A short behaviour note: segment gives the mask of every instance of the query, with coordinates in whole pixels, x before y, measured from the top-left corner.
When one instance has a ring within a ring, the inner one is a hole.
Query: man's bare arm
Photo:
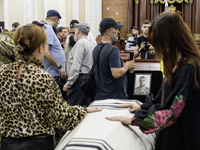
[[[48,46],[48,50],[45,54],[44,58],[50,63],[56,67],[58,67],[56,68],[60,67],[60,64],[57,62],[49,51],[49,44]],[[59,68],[61,69],[57,69],[61,72],[61,78],[64,78],[66,75],[66,73],[64,69],[63,68]]]
[[[123,76],[128,70],[133,69],[135,68],[135,64],[134,61],[136,60],[130,60],[132,61],[127,61],[125,65],[121,68],[111,68],[111,72],[113,77],[116,79],[117,79]]]

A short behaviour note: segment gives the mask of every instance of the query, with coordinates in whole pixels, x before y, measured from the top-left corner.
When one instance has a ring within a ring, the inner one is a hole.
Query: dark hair
[[[146,80],[146,77],[144,76],[140,76],[140,78],[138,79],[145,78]]]
[[[163,59],[164,69],[164,74],[167,78],[170,85],[170,88],[173,79],[172,76],[175,65],[191,64],[195,67],[194,72],[195,84],[198,88],[199,85],[197,81],[196,74],[196,70],[197,70],[195,62],[197,63],[197,66],[200,66],[200,54],[196,44],[188,27],[184,22],[182,18],[176,13],[165,13],[156,18],[149,30],[149,42],[154,46],[155,50],[155,54],[157,58],[159,58]],[[184,57],[188,58],[189,61],[183,61],[181,62],[177,59],[179,58],[179,54],[180,54]]]
[[[47,38],[46,34],[42,28],[36,25],[32,24],[29,24],[21,27],[17,30],[16,31],[13,38],[17,51],[19,51],[19,54],[28,56],[33,54],[32,53],[42,44],[45,44],[47,40]]]
[[[103,31],[99,30],[100,34],[103,36],[106,32],[107,31]]]
[[[152,24],[151,21],[147,20],[145,20],[142,22],[142,26],[144,24],[150,24],[151,25]]]
[[[32,20],[32,24],[34,24],[40,26],[41,28],[45,28],[44,24],[43,24],[38,21],[34,20],[33,22]]]
[[[57,21],[55,20],[60,18],[56,16],[55,16],[50,16],[46,17],[46,20]]]
[[[20,24],[18,22],[14,22],[12,25],[12,27],[13,27],[17,28]]]
[[[70,24],[70,28],[75,27],[76,24],[79,24],[79,21],[74,19],[75,20],[71,20]]]

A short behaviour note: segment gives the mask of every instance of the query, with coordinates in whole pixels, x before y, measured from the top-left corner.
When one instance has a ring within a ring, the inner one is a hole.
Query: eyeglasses
[[[69,32],[69,34],[75,34],[75,32]]]

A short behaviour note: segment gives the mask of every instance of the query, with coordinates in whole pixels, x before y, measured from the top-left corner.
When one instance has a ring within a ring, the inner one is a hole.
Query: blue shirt
[[[49,46],[49,51],[57,62],[61,65],[62,65],[62,67],[65,71],[65,54],[62,47],[61,46],[60,42],[53,30],[52,26],[49,24],[45,22],[41,22],[44,24],[45,24],[46,29],[44,29],[47,35],[47,43]],[[50,63],[44,58],[43,60],[44,62],[45,67],[44,70],[51,74],[52,77],[59,76],[61,75],[59,71],[55,66]]]
[[[119,52],[119,49],[115,46],[107,42],[101,52],[99,61],[97,64],[95,68],[95,74],[94,76],[96,85],[96,89],[95,100],[112,99],[126,99],[127,97],[127,78],[126,74],[123,76],[117,79],[116,79],[112,76],[111,69],[112,68],[119,68],[123,67],[123,62]],[[97,55],[103,43],[101,42],[94,48],[93,53],[93,61],[95,61]]]

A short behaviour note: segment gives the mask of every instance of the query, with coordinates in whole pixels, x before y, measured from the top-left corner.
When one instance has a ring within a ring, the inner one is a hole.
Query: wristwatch
[[[61,64],[58,68],[57,66],[57,69],[61,69],[62,67],[62,66]]]

